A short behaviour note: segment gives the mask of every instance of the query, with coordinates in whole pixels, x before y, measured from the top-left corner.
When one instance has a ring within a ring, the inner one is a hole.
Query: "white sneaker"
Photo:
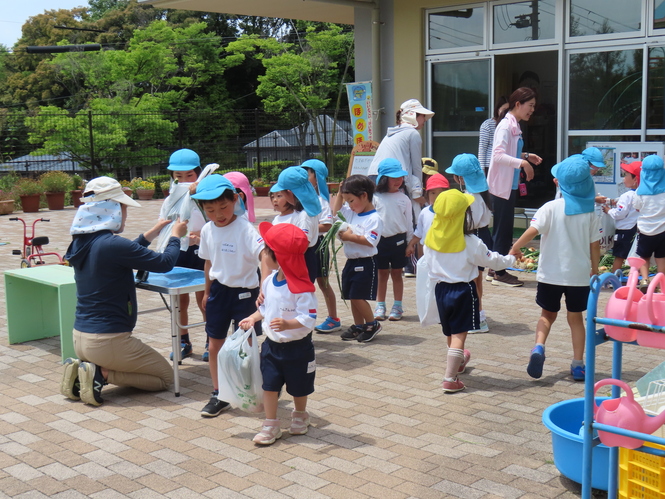
[[[488,324],[486,320],[482,320],[484,321],[481,321],[479,326],[478,329],[468,331],[469,334],[480,333],[485,333],[489,332],[489,329]]]

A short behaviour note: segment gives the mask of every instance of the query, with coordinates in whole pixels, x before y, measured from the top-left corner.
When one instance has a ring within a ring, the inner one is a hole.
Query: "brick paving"
[[[534,306],[535,274],[522,275],[527,283],[523,288],[485,287],[484,302],[489,318],[490,333],[470,335],[466,344],[473,354],[464,380],[467,390],[454,394],[441,393],[446,351],[444,337],[438,327],[420,328],[415,311],[415,279],[405,280],[405,318],[400,322],[384,322],[384,330],[370,343],[342,342],[337,335],[314,335],[318,363],[316,389],[309,402],[313,425],[306,436],[287,435],[269,448],[256,447],[250,440],[260,427],[261,418],[233,409],[211,420],[198,415],[211,391],[207,364],[199,359],[205,342],[203,329],[193,330],[194,356],[184,360],[181,370],[181,398],[171,392],[145,393],[129,388],[105,387],[103,406],[96,408],[66,399],[59,394],[61,369],[58,337],[8,346],[3,280],[0,296],[0,497],[113,497],[308,498],[406,498],[578,497],[580,487],[560,475],[553,464],[550,435],[541,422],[542,411],[556,401],[583,396],[583,384],[573,382],[568,375],[571,347],[565,316],[555,323],[548,347],[543,379],[531,380],[525,371],[539,310]],[[168,357],[170,352],[169,316],[163,311],[140,315],[135,334]],[[75,210],[70,206],[63,211],[38,213],[52,222],[39,225],[38,235],[50,236],[50,249],[64,253],[70,240],[68,229]],[[21,246],[21,225],[1,216],[0,232],[1,270],[18,268],[20,259],[10,253]],[[659,351],[627,346],[624,358],[625,380],[634,381],[662,360]],[[130,209],[125,237],[134,237],[154,223],[162,201],[152,200]],[[139,290],[139,309],[157,308],[162,302],[157,294]],[[609,377],[610,346],[599,347],[599,377]],[[287,395],[280,400],[279,415],[286,428],[293,403]],[[273,213],[261,199],[258,219],[272,219]],[[350,310],[340,302],[339,310],[345,325],[351,322]],[[26,214],[24,218],[33,221],[38,214]],[[194,321],[199,314],[189,307]]]

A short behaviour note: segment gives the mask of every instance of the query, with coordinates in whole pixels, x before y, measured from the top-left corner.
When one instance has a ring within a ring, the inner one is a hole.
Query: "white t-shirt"
[[[340,211],[349,225],[351,230],[355,234],[364,236],[366,240],[373,245],[369,246],[347,241],[343,242],[345,254],[347,258],[361,258],[370,257],[377,254],[377,246],[382,234],[383,225],[381,219],[376,210],[358,214],[352,211],[345,202]]]
[[[264,241],[252,224],[246,218],[237,216],[234,221],[223,227],[216,227],[213,222],[206,223],[201,231],[201,243],[199,249],[199,256],[203,259],[211,261],[211,268],[209,274],[209,278],[229,287],[239,287],[252,289],[259,286],[259,279],[257,271],[260,263],[259,256],[264,247]]]
[[[639,216],[637,222],[638,229],[641,234],[650,235],[656,235],[665,231],[665,193],[653,195],[635,195],[634,207],[639,211]]]
[[[473,230],[480,228],[488,226],[491,219],[492,214],[482,197],[480,193],[473,193],[474,201],[470,206],[472,215],[473,225]]]
[[[609,210],[607,214],[614,218],[616,229],[623,230],[632,229],[637,223],[639,213],[635,208],[634,204],[636,196],[635,190],[631,189],[623,193],[617,200],[615,208]]]
[[[318,224],[321,225],[333,225],[333,217],[329,201],[323,197],[319,195],[319,199],[321,206],[321,211],[319,215]],[[319,237],[323,234],[319,232]]]
[[[262,289],[265,299],[259,310],[263,318],[263,331],[270,340],[282,343],[299,340],[307,336],[313,329],[316,324],[317,308],[317,300],[314,292],[294,294],[288,290],[287,280],[277,281],[278,270],[274,270],[263,282]],[[287,320],[295,319],[303,326],[296,329],[290,329],[278,332],[270,329],[270,322],[276,318],[281,318]]]
[[[402,233],[406,233],[407,242],[410,240],[413,234],[413,215],[411,201],[403,192],[398,192],[394,193],[375,193],[373,197],[373,203],[381,219],[383,226],[382,237],[388,237]]]
[[[497,270],[501,270],[515,263],[515,256],[505,256],[489,250],[479,237],[472,235],[466,235],[464,239],[466,243],[466,249],[456,253],[442,253],[426,246],[424,248],[424,256],[429,269],[429,277],[439,282],[456,283],[467,283],[479,276],[478,266],[488,267]]]
[[[541,235],[540,252],[537,275],[537,281],[545,283],[564,286],[588,286],[590,277],[591,265],[590,244],[601,239],[602,235],[599,217],[593,212],[568,216],[564,213],[565,203],[564,199],[556,199],[545,204],[537,211],[531,221],[531,226],[537,229]]]
[[[431,226],[434,219],[435,214],[432,209],[432,206],[426,206],[420,213],[418,217],[417,225],[414,231],[414,236],[419,238],[421,243],[423,243],[428,231]]]
[[[290,214],[284,215],[277,215],[273,220],[273,226],[282,223],[290,223],[302,229],[308,237],[308,247],[312,247],[317,243],[318,237],[318,216],[312,217],[308,216],[304,210],[302,211],[295,211]]]

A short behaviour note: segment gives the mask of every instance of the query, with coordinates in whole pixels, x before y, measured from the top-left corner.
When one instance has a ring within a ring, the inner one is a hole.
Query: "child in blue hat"
[[[557,181],[563,197],[551,201],[542,206],[533,216],[530,226],[514,244],[509,253],[518,257],[522,256],[520,249],[525,246],[537,235],[541,234],[539,263],[537,273],[537,289],[536,302],[541,308],[541,315],[536,328],[535,346],[531,351],[527,372],[533,378],[541,378],[545,357],[545,343],[561,307],[561,299],[565,296],[568,323],[570,327],[573,347],[573,359],[569,370],[575,381],[583,381],[585,377],[584,352],[585,342],[585,327],[583,313],[586,309],[589,292],[589,275],[597,274],[600,255],[600,219],[594,213],[595,195],[594,184],[590,174],[588,162],[580,155],[575,155],[552,167],[552,174]]]
[[[487,181],[477,156],[466,153],[455,156],[450,167],[446,169],[446,173],[454,175],[454,179],[466,193],[470,194],[474,197],[474,201],[470,207],[472,218],[472,228],[475,233],[491,251],[492,247],[492,240],[489,225],[492,216]],[[479,327],[474,330],[470,330],[468,334],[489,332],[485,311],[482,305],[484,267],[478,267],[479,275],[474,279],[478,295],[480,320]]]
[[[378,252],[376,258],[378,273],[377,303],[374,313],[374,319],[381,321],[385,320],[396,321],[401,320],[404,312],[402,303],[404,287],[402,273],[407,262],[406,251],[407,245],[413,235],[413,213],[410,199],[403,191],[404,179],[407,175],[399,161],[393,158],[386,158],[379,163],[377,181],[376,193],[374,197],[374,205],[383,225],[383,231],[377,247]],[[386,299],[388,279],[392,279],[394,302],[389,315],[386,314]]]
[[[635,207],[640,213],[637,222],[638,233],[637,250],[637,255],[648,262],[653,254],[655,258],[658,273],[665,272],[665,172],[663,159],[655,154],[643,158],[640,183],[636,192]]]
[[[201,411],[202,417],[215,417],[230,406],[227,401],[218,400],[218,373],[217,356],[227,336],[229,327],[233,321],[235,330],[241,320],[251,315],[257,310],[256,303],[259,293],[259,281],[258,270],[264,245],[262,238],[247,217],[241,216],[244,212],[244,208],[231,181],[219,174],[212,174],[200,181],[192,198],[199,202],[208,220],[201,230],[199,255],[205,262],[204,268],[206,279],[203,301],[204,310],[206,314],[206,331],[209,340],[210,372],[213,385],[213,391],[209,402]],[[256,334],[261,334],[260,322],[256,324]]]

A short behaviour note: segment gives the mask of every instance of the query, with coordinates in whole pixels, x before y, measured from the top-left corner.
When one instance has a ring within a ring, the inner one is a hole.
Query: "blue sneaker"
[[[544,363],[546,357],[545,356],[543,346],[537,345],[532,349],[528,366],[527,367],[527,373],[533,378],[537,379],[541,377]]]
[[[334,332],[341,330],[341,321],[336,320],[329,316],[323,322],[314,328],[318,334],[326,334]]]
[[[571,371],[570,371],[574,381],[585,381],[585,366],[576,366],[574,368],[571,364]]]
[[[205,345],[205,350],[203,354],[202,355],[202,361],[207,362],[209,362],[209,352],[208,348],[209,344],[207,341]]]
[[[192,344],[190,343],[186,343],[182,342],[181,345],[181,360],[186,358],[192,356],[193,353],[192,348]],[[170,356],[170,360],[173,360],[173,352],[171,352]]]

